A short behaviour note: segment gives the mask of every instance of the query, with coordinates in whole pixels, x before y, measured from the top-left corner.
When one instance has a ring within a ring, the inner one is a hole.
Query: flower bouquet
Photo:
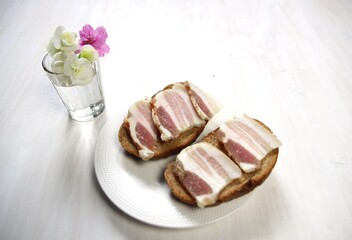
[[[56,28],[54,35],[51,39],[47,47],[47,51],[50,57],[52,57],[51,68],[51,72],[63,74],[60,76],[62,83],[70,84],[75,84],[84,85],[90,83],[94,76],[94,71],[92,63],[96,61],[110,51],[109,46],[105,43],[108,36],[104,27],[98,27],[95,31],[91,25],[85,25],[79,33],[81,39],[77,39],[77,33],[65,31],[64,27],[60,26]]]
[[[111,50],[105,42],[108,36],[104,27],[99,27],[95,29],[90,25],[85,25],[79,32],[79,39],[76,33],[67,31],[61,26],[57,27],[53,36],[50,40],[47,49],[47,53],[42,61],[42,65],[46,73],[53,84],[72,118],[81,121],[91,120],[102,112],[104,108],[104,100],[101,85],[101,77],[100,72],[99,57],[102,57]]]

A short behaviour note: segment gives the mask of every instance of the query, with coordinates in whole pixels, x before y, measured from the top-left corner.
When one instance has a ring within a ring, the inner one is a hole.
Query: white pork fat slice
[[[155,124],[159,130],[161,134],[161,139],[164,141],[168,141],[172,139],[176,138],[182,133],[194,127],[199,127],[205,124],[204,120],[200,118],[196,111],[184,86],[179,83],[175,83],[172,88],[161,91],[154,96],[151,101],[152,105],[152,116]]]
[[[272,150],[281,146],[281,142],[267,129],[255,120],[245,115],[243,118],[234,118],[222,124],[218,132],[218,138],[223,144],[228,154],[240,167],[246,173],[252,172],[259,168],[262,159]]]
[[[175,173],[179,178],[182,184],[195,199],[198,206],[202,208],[206,206],[211,205],[217,202],[220,192],[233,180],[240,177],[242,173],[240,169],[230,158],[217,148],[208,143],[197,143],[182,150],[177,157],[176,162],[176,169]]]
[[[206,120],[210,120],[214,114],[218,112],[221,108],[222,106],[209,94],[201,89],[200,88],[189,81],[187,81],[184,83],[188,91],[191,98],[191,100],[197,112],[202,119]]]
[[[130,106],[127,117],[125,120],[128,123],[130,135],[138,150],[140,157],[144,160],[148,160],[154,156],[155,152],[155,147],[158,140],[158,132],[156,127],[152,119],[152,115],[151,108],[149,100],[140,100]]]

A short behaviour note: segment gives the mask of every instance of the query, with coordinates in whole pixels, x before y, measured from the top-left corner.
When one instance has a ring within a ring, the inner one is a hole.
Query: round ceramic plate
[[[186,205],[180,202],[172,197],[163,176],[164,171],[168,162],[174,160],[175,156],[155,161],[143,161],[130,156],[123,149],[120,145],[118,139],[118,131],[121,124],[121,119],[115,118],[108,121],[103,128],[98,138],[95,153],[95,171],[100,185],[105,193],[116,206],[126,213],[134,218],[146,223],[157,226],[171,228],[186,228],[195,227],[215,222],[231,214],[237,209],[252,195],[248,194],[242,197],[220,205],[203,209]]]

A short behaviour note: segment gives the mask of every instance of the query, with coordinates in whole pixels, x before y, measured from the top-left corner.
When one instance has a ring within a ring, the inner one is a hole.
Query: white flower
[[[52,58],[51,69],[52,72],[57,73],[63,73],[64,71],[64,64],[66,60],[67,56],[67,54],[63,52],[57,52],[59,53],[55,53]]]
[[[65,27],[60,26],[56,28],[54,35],[51,39],[48,46],[47,45],[47,50],[50,56],[52,56],[60,51],[69,52],[73,52],[79,49],[79,45],[77,37],[77,34],[73,32],[69,32],[65,31]]]
[[[99,53],[95,50],[95,48],[90,45],[87,45],[83,46],[80,52],[79,57],[80,58],[84,58],[91,62],[93,62],[97,61],[99,57]]]
[[[60,26],[56,28],[54,35],[50,40],[48,47],[47,45],[47,50],[50,56],[52,56],[56,53],[60,51],[61,46],[61,42],[60,37],[63,31],[64,31],[64,27]]]
[[[70,77],[74,84],[75,83],[76,83],[80,85],[85,85],[91,82],[91,81],[94,76],[94,71],[91,62],[84,58],[78,58],[74,53],[70,53],[67,57],[65,62],[64,65],[64,74]]]
[[[66,32],[64,31],[61,35],[61,50],[65,52],[73,52],[79,49],[79,42],[78,44],[77,34],[73,32]]]

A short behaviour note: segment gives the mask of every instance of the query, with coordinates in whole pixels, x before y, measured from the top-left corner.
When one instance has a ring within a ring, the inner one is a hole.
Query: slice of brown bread
[[[267,178],[269,176],[277,161],[279,151],[278,148],[271,151],[261,162],[261,167],[257,170],[251,173],[246,173],[242,172],[242,176],[239,178],[234,180],[221,191],[218,200],[214,205],[217,205],[223,202],[229,201],[233,199],[241,196],[248,193],[258,186],[262,184]],[[174,160],[168,164],[166,169],[164,175],[166,182],[170,188],[172,195],[181,201],[187,204],[197,206],[195,199],[191,196],[183,186],[177,177],[174,173]],[[227,154],[225,149],[222,143],[217,140],[216,134],[219,129],[216,129],[203,138],[200,142],[205,142],[209,143],[218,148],[226,154]]]
[[[205,126],[195,127],[186,131],[182,133],[175,139],[165,142],[159,139],[159,140],[155,147],[155,154],[152,159],[158,159],[162,158],[167,157],[178,152],[185,147],[189,145],[196,140],[203,130]],[[139,158],[138,150],[133,141],[131,137],[128,129],[126,125],[122,124],[120,127],[118,135],[119,140],[123,148],[129,153]]]
[[[208,121],[205,120],[204,125],[199,126],[195,126],[180,134],[177,138],[166,141],[162,141],[159,137],[158,142],[155,146],[155,155],[150,159],[154,159],[154,160],[170,156],[171,155],[177,153],[185,147],[191,144],[197,139],[204,129]],[[129,153],[139,158],[140,158],[138,151],[137,145],[135,143],[132,139],[130,135],[128,123],[125,120],[120,127],[118,134],[118,138],[123,148]],[[168,85],[161,90],[154,94],[151,99],[151,105],[153,108],[153,99],[158,93],[172,88],[176,82]],[[184,84],[184,82],[178,82],[176,83]]]

